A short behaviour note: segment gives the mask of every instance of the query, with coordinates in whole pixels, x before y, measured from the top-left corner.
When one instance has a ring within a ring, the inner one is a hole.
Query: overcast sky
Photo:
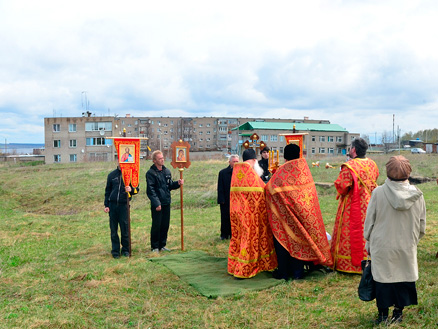
[[[97,116],[107,115],[160,116],[198,116],[265,117],[301,119],[305,116],[315,119],[324,119],[340,125],[350,131],[378,137],[385,131],[392,133],[395,114],[395,128],[400,127],[401,133],[438,127],[438,1],[393,0],[261,1],[190,1],[110,1],[0,0],[0,143],[44,142],[44,117],[80,116],[86,107]]]

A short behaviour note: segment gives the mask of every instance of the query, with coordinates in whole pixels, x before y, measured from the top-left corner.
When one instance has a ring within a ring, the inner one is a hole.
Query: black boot
[[[378,311],[379,311],[377,319],[373,322],[377,325],[381,324],[383,321],[383,323],[387,323],[388,319],[388,308],[384,309],[380,309],[379,307]]]
[[[403,319],[403,313],[402,315],[403,309],[403,308],[394,307],[393,314],[392,313],[391,323],[401,323]]]

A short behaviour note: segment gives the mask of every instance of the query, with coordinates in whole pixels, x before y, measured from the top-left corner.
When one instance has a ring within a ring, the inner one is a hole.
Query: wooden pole
[[[181,185],[180,188],[180,202],[181,208],[180,206],[181,212],[181,250],[184,251],[184,241],[183,226],[184,228],[183,221],[184,223],[183,217],[184,219],[183,212],[183,185]],[[183,179],[183,174],[184,168],[179,168],[180,174],[180,179]]]
[[[128,228],[128,232],[129,250],[129,257],[131,257],[131,235],[130,220],[131,222],[130,215],[130,200],[129,202],[130,193],[127,193],[127,210]]]

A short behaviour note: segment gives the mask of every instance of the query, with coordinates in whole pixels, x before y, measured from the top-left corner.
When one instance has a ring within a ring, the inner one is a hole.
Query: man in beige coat
[[[409,161],[402,156],[393,156],[386,165],[387,179],[384,185],[377,187],[373,192],[368,206],[364,229],[364,237],[367,241],[366,248],[372,259],[372,271],[373,277],[376,282],[376,300],[379,313],[376,323],[385,322],[402,322],[402,311],[405,306],[417,305],[417,295],[415,283],[418,279],[417,248],[420,238],[425,234],[426,220],[426,208],[423,194],[417,187],[410,185],[408,179],[412,170]],[[394,306],[392,318],[388,320],[388,312],[390,306]]]

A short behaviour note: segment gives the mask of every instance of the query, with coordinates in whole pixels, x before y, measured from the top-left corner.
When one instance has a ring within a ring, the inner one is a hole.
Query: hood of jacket
[[[388,201],[393,208],[397,210],[408,210],[423,194],[419,189],[412,185],[407,182],[398,182],[386,179],[383,189],[386,197]]]

